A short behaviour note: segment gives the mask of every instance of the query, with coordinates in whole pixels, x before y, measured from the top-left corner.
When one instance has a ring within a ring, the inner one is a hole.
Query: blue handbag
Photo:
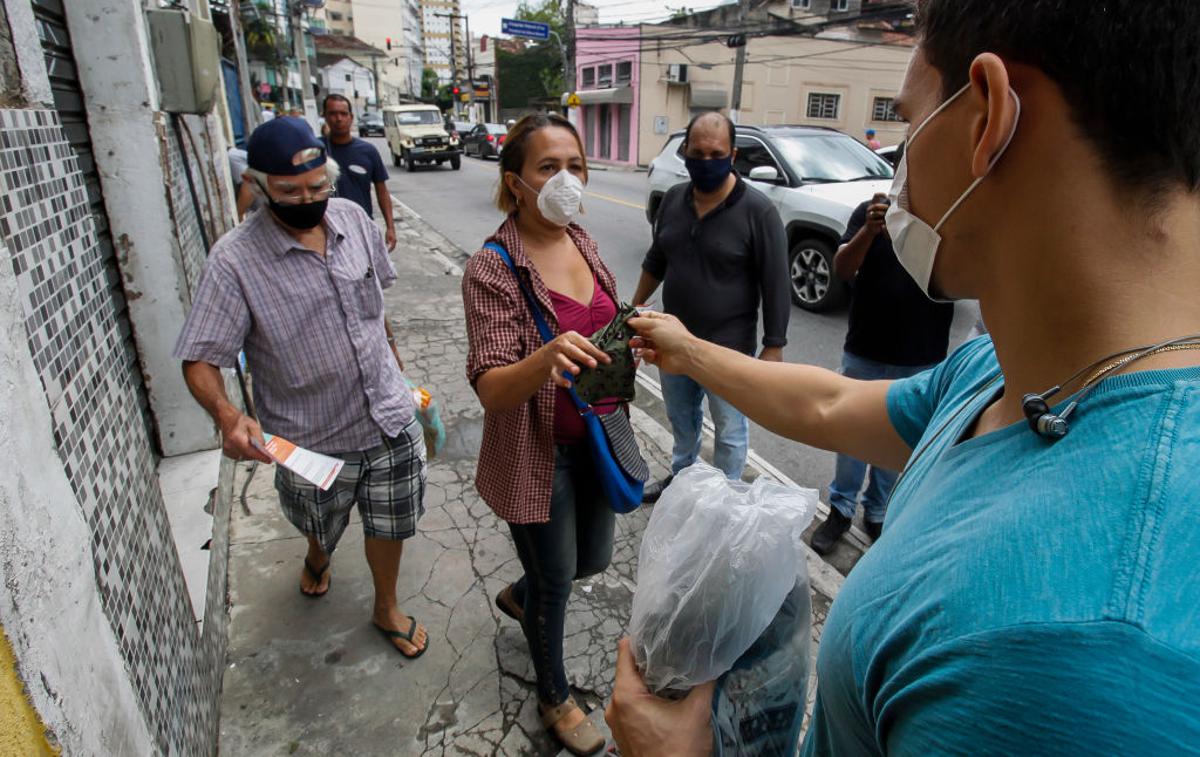
[[[650,472],[639,451],[634,434],[626,413],[619,409],[599,417],[590,405],[584,402],[572,386],[568,392],[584,421],[590,448],[597,475],[610,506],[616,512],[622,514],[631,512],[639,507],[642,501],[644,486]],[[519,274],[508,252],[499,244],[490,241],[484,246],[499,255],[516,278],[544,342],[551,342],[554,337],[533,294]]]

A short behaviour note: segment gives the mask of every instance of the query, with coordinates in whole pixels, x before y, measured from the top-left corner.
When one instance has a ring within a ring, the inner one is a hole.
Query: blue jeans
[[[557,706],[569,697],[562,652],[566,606],[573,581],[602,572],[610,564],[616,515],[603,495],[587,443],[573,445],[557,445],[549,522],[538,524],[508,524],[525,574],[514,584],[513,597],[524,609],[524,631],[535,667],[539,700],[547,706]]]
[[[830,505],[838,510],[844,517],[853,518],[858,501],[862,503],[866,521],[881,523],[885,518],[887,501],[899,473],[872,466],[849,456],[838,454],[836,460],[835,477],[829,488]],[[844,351],[842,362],[842,374],[850,378],[866,380],[891,380],[910,377],[933,366],[898,366],[880,363]],[[863,490],[864,477],[867,481]]]
[[[740,479],[745,465],[749,441],[749,424],[747,418],[727,402],[686,376],[661,373],[661,384],[668,418],[672,428],[674,441],[672,463],[672,475],[677,473],[694,463],[698,459],[701,448],[703,416],[702,401],[706,395],[715,428],[714,465],[730,479]]]

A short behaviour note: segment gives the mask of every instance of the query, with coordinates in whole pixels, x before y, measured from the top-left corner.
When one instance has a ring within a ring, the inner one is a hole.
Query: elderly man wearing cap
[[[249,139],[246,176],[265,197],[267,210],[255,214],[214,244],[175,352],[191,392],[219,425],[225,454],[235,459],[273,462],[263,451],[263,430],[305,447],[346,461],[333,486],[324,492],[284,467],[276,466],[275,484],[285,516],[308,538],[299,591],[311,599],[325,595],[331,583],[330,559],[348,523],[351,508],[357,504],[365,533],[365,550],[375,589],[373,623],[405,657],[416,658],[426,650],[426,630],[398,609],[395,592],[404,540],[414,535],[425,488],[425,444],[383,307],[382,291],[396,280],[380,231],[355,202],[330,197],[339,170],[302,118],[282,117],[259,126]],[[254,400],[262,426],[229,403],[218,367],[233,367],[243,349],[253,376]]]

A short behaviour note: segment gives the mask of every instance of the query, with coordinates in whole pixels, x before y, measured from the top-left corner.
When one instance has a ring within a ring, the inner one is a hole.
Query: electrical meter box
[[[149,25],[150,41],[160,89],[161,109],[166,112],[201,114],[210,112],[218,92],[221,73],[219,53],[219,36],[212,22],[198,18],[185,10],[146,10]]]

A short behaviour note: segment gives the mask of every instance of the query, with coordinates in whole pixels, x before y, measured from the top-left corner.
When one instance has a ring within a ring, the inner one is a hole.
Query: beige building
[[[792,124],[831,127],[862,139],[867,128],[872,128],[883,145],[895,144],[903,138],[904,124],[897,120],[891,108],[911,53],[910,45],[882,43],[864,47],[861,42],[791,36],[753,38],[748,41],[738,122],[753,125]],[[644,29],[639,87],[638,163],[644,165],[656,156],[668,134],[685,126],[695,112],[717,109],[730,112],[736,51],[714,43],[681,49],[660,41],[646,42]]]
[[[421,5],[425,66],[433,69],[437,72],[440,83],[449,83],[453,80],[466,81],[468,77],[467,70],[466,39],[463,34],[462,18],[459,0],[421,0]]]
[[[351,0],[326,0],[325,6],[317,11],[317,17],[323,19],[327,33],[340,36],[350,36],[354,35],[353,16],[353,9]]]
[[[645,166],[658,154],[669,134],[684,128],[696,113],[717,109],[748,125],[798,124],[834,128],[863,140],[869,128],[884,145],[900,142],[905,129],[891,108],[912,51],[911,20],[903,7],[877,0],[748,0],[741,20],[738,4],[728,4],[666,23],[636,26],[593,26],[576,29],[577,108],[572,108],[572,117],[580,129],[589,159],[620,164]],[[747,28],[759,33],[746,39],[740,112],[733,113],[736,49],[724,44],[725,38],[701,38],[690,31],[732,35]]]
[[[386,53],[388,57],[379,61],[380,96],[385,104],[419,97],[421,90],[421,72],[424,65],[424,47],[420,0],[363,0],[359,2],[346,2],[352,9],[353,36]]]

